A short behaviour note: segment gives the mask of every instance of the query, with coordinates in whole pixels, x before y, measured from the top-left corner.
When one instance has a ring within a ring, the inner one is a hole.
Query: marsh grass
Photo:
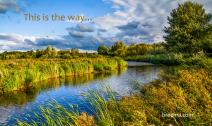
[[[104,126],[114,126],[114,121],[109,112],[109,106],[108,102],[116,103],[117,97],[116,99],[117,94],[111,90],[112,89],[108,87],[104,87],[105,90],[100,90],[92,91],[94,90],[89,90],[88,93],[83,94],[86,102],[90,104],[91,108],[92,112],[93,111],[96,122],[97,125]],[[118,107],[115,108],[118,110]],[[118,104],[113,104],[116,105]]]
[[[179,65],[183,63],[184,59],[183,60],[183,55],[181,54],[170,53],[168,54],[154,54],[156,55],[151,54],[143,55],[129,56],[124,59],[126,60],[133,61],[148,62],[155,64],[159,64],[172,65]]]
[[[40,107],[40,110],[41,114],[34,113],[33,115],[28,115],[28,117],[23,120],[18,120],[17,123],[20,126],[73,126],[71,125],[78,126],[94,126],[94,120],[93,116],[90,116],[85,113],[79,113],[77,108],[74,106],[70,105],[66,108],[55,101],[51,103],[50,103],[48,108],[46,107]]]
[[[114,122],[110,115],[108,107],[108,102],[112,102],[114,103],[116,102],[115,97],[116,94],[109,88],[105,88],[105,90],[90,90],[86,93],[82,94],[84,97],[84,103],[87,104],[88,109],[92,112],[93,115],[88,115],[87,113],[83,112],[79,112],[79,110],[78,106],[70,105],[69,103],[68,107],[65,107],[61,105],[56,101],[54,100],[50,103],[48,107],[41,106],[39,110],[40,110],[40,114],[36,113],[36,111],[33,115],[29,115],[25,118],[21,120],[17,120],[17,124],[20,126],[40,126],[40,125],[44,126],[48,125],[49,126],[67,126],[71,125],[76,126],[94,126],[98,125],[105,126],[114,126]]]
[[[174,73],[170,74],[164,73],[162,76],[161,80],[157,80],[148,85],[145,85],[141,87],[139,95],[133,95],[129,97],[123,97],[119,103],[118,101],[119,111],[115,111],[113,108],[109,108],[111,117],[115,119],[115,125],[131,125],[135,126],[150,125],[170,125],[168,124],[177,125],[210,125],[212,120],[212,111],[211,107],[212,103],[212,99],[211,95],[212,89],[212,79],[211,72],[204,69],[182,69],[178,70]],[[190,114],[193,116],[187,117],[162,117],[162,113],[175,114]]]
[[[175,65],[182,65],[186,66],[186,65],[190,67],[191,66],[196,66],[200,68],[207,68],[209,69],[208,65],[211,66],[210,59],[203,53],[191,55],[179,53],[169,53],[167,54],[157,54],[153,55],[151,54],[143,55],[129,56],[124,59],[127,60],[132,61],[149,62],[155,64],[161,64],[170,66]]]
[[[17,90],[24,90],[30,87],[35,85],[36,83],[37,82],[49,79],[49,78],[62,77],[74,75],[79,75],[96,72],[109,72],[113,71],[118,70],[126,66],[126,62],[119,58],[107,58],[103,57],[101,58],[89,58],[67,59],[24,59],[4,60],[0,60],[0,93],[2,93]]]
[[[212,100],[211,96],[212,88],[212,77],[209,70],[203,69],[185,69],[180,68],[172,73],[166,73],[161,74],[162,78],[151,83],[152,84],[144,85],[140,88],[140,93],[135,94],[131,96],[126,96],[119,99],[116,98],[117,95],[109,88],[103,91],[92,91],[92,90],[85,94],[83,94],[86,103],[89,103],[90,110],[92,111],[93,115],[91,116],[84,113],[80,113],[77,111],[71,111],[59,105],[54,105],[53,107],[56,111],[45,109],[42,110],[42,116],[45,120],[37,121],[31,121],[33,125],[37,126],[41,124],[52,125],[74,125],[91,126],[95,125],[102,126],[136,126],[159,125],[189,125],[210,125],[212,120],[212,108],[211,110]],[[187,117],[162,117],[162,113],[171,114],[190,114],[193,116]],[[19,125],[31,125],[31,123],[27,122],[19,121]],[[83,122],[93,122],[88,124],[81,122],[84,120]],[[84,121],[89,120],[91,121]]]

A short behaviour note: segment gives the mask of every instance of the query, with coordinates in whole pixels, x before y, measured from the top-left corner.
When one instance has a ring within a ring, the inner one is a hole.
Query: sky
[[[113,44],[117,41],[122,41],[127,44],[144,42],[142,43],[154,43],[164,41],[163,36],[164,35],[163,30],[166,25],[167,27],[167,17],[170,14],[171,10],[177,7],[179,3],[185,2],[187,0],[0,0],[0,51],[13,51],[17,50],[22,51],[40,49],[42,49],[49,45],[53,46],[59,49],[65,49],[76,48],[88,50],[96,50],[100,44],[109,46]],[[65,19],[64,21],[54,21],[50,20],[52,14],[68,16],[83,16],[90,20],[82,21],[69,21]],[[49,21],[34,21],[25,19],[25,14],[30,14],[35,16],[49,15]],[[203,5],[207,13],[212,13],[212,0],[192,0]]]

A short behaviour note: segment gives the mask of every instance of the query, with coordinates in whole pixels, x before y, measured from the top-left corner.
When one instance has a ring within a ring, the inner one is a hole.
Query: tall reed
[[[63,77],[73,75],[77,75],[90,73],[97,72],[108,72],[120,69],[126,66],[126,62],[119,58],[107,58],[103,57],[101,58],[88,58],[66,59],[24,59],[4,60],[0,60],[0,93],[5,92],[17,90],[23,90],[30,87],[35,85],[36,83],[37,82],[51,78],[59,77]]]

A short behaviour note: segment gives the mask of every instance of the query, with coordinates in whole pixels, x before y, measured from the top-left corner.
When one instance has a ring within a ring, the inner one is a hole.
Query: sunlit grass
[[[78,108],[77,106],[69,105],[68,107],[64,107],[54,100],[50,103],[49,103],[48,107],[41,106],[39,110],[41,112],[39,113],[36,112],[31,115],[26,116],[26,117],[21,120],[17,120],[17,124],[20,126],[32,126],[30,125],[37,126],[41,126],[39,125],[47,126],[45,125],[52,126],[66,126],[70,125],[79,126],[94,126],[98,125],[103,126],[114,126],[114,122],[110,115],[108,107],[108,102],[112,102],[114,103],[116,102],[115,97],[115,95],[110,88],[103,88],[107,90],[97,90],[95,91],[91,90],[84,94],[82,94],[84,97],[84,104],[87,104],[89,108],[88,109],[94,114],[92,115],[88,115],[87,113],[83,112],[80,113]]]
[[[36,81],[37,82],[51,78],[59,77],[63,77],[73,75],[77,75],[90,73],[97,72],[108,72],[121,69],[122,68],[126,66],[126,62],[119,58],[107,58],[101,57],[103,58],[88,58],[66,59],[24,59],[4,60],[0,60],[0,93],[3,92],[18,90],[24,90],[24,89],[34,85]]]
[[[60,105],[56,105],[52,106],[53,110],[46,109],[42,109],[42,115],[41,113],[43,119],[31,121],[28,122],[19,120],[19,125],[60,125],[76,125],[91,126],[95,125],[100,126],[135,126],[158,125],[170,125],[168,124],[177,125],[211,125],[212,113],[211,108],[212,100],[211,96],[212,88],[212,77],[210,73],[207,69],[191,69],[181,68],[178,70],[176,70],[171,73],[163,73],[162,78],[140,88],[140,92],[131,96],[123,97],[117,101],[116,96],[109,87],[108,89],[103,91],[90,91],[84,94],[83,93],[84,101],[89,104],[89,108],[93,114],[92,116],[85,113],[80,113],[74,109],[66,109]],[[193,115],[188,117],[162,117],[162,114],[188,114]],[[82,120],[89,123],[82,123]]]

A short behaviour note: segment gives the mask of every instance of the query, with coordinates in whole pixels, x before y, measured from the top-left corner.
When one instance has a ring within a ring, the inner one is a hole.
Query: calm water
[[[73,76],[65,78],[55,79],[50,80],[38,83],[36,88],[32,89],[25,93],[21,93],[6,94],[0,97],[0,125],[6,124],[7,125],[12,125],[16,123],[16,119],[22,119],[33,112],[37,112],[40,105],[44,106],[54,99],[58,102],[64,106],[66,106],[69,104],[77,104],[81,111],[88,111],[83,101],[82,93],[86,93],[90,89],[94,90],[103,88],[104,87],[111,87],[112,90],[118,93],[118,95],[123,96],[130,95],[133,88],[132,83],[133,81],[137,81],[141,84],[148,83],[158,78],[159,72],[166,68],[159,66],[155,66],[148,64],[129,62],[129,66],[126,70],[122,72],[118,72],[103,74],[90,74],[78,76]]]

